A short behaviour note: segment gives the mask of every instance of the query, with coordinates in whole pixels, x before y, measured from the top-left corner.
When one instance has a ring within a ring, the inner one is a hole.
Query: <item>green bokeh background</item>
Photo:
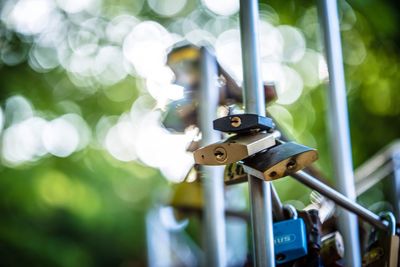
[[[159,172],[138,162],[123,163],[115,159],[105,150],[95,146],[88,147],[66,158],[46,156],[35,162],[16,166],[0,165],[0,266],[146,266],[145,214],[148,209],[171,185]],[[345,64],[354,166],[358,166],[384,146],[400,137],[400,48],[400,7],[398,1],[358,0],[340,1],[344,56],[351,64]],[[37,72],[30,67],[25,59],[16,64],[10,64],[0,61],[0,105],[4,108],[5,100],[15,95],[22,95],[31,102],[37,112],[49,120],[66,113],[60,102],[67,100],[77,104],[81,114],[92,130],[102,116],[118,116],[127,111],[138,96],[145,94],[137,78],[130,76],[109,88],[103,86],[90,93],[79,88],[70,81],[64,69],[60,67],[44,73]],[[317,165],[332,182],[332,170],[327,131],[327,87],[323,84],[313,88],[305,88],[301,97],[296,103],[286,106],[293,116],[294,122],[289,132],[300,142],[318,148],[320,155]],[[304,31],[308,47],[321,51],[321,42],[317,24],[314,29],[303,28],[306,13],[315,20],[317,12],[313,1],[272,1],[260,1],[262,11],[267,3],[279,16],[279,24],[293,25]],[[12,31],[0,21],[0,49],[4,55],[14,52],[25,56],[32,45],[33,39]],[[145,2],[138,17],[156,21],[167,26],[173,19],[186,16],[202,3],[189,0],[184,10],[172,18],[161,17],[151,10]],[[308,201],[307,189],[295,190],[298,183],[284,179],[275,183],[282,199]],[[131,1],[104,1],[99,17],[112,18],[121,10],[129,14],[132,7]],[[360,64],[354,64],[361,49],[355,39],[362,41],[367,55]],[[113,94],[119,101],[112,101],[107,94]],[[276,120],[285,126],[285,120],[277,116]],[[293,65],[296,70],[302,67]],[[310,117],[314,118],[310,124]]]

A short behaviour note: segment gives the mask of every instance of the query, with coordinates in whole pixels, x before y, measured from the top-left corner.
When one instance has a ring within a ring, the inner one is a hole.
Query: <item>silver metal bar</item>
[[[321,15],[321,19],[323,26],[326,53],[329,75],[329,82],[330,86],[329,95],[329,107],[330,135],[332,148],[334,168],[334,173],[336,178],[336,185],[339,191],[355,202],[356,198],[352,161],[351,146],[349,131],[345,81],[343,63],[339,22],[338,15],[337,0],[320,0]],[[344,238],[344,244],[346,248],[345,257],[346,266],[361,266],[361,258],[358,226],[357,217],[349,212],[344,211],[340,214],[339,221],[339,228]]]
[[[159,208],[157,207],[149,210],[149,211],[146,215],[146,230],[147,252],[148,266],[152,267],[173,266],[174,263],[172,255],[172,249],[171,238],[170,234],[167,229],[163,226],[161,221],[159,217]]]
[[[224,203],[224,191],[223,176],[224,170],[222,166],[202,166],[203,181],[204,187],[204,197],[205,205],[204,209],[205,215],[206,244],[205,249],[206,265],[219,267],[226,266],[226,247]],[[201,50],[201,70],[200,111],[199,120],[202,136],[201,145],[205,146],[220,140],[220,133],[213,129],[213,121],[217,115],[216,113],[219,100],[219,92],[216,87],[217,73],[217,65],[215,60],[208,50],[204,46]]]
[[[393,173],[391,177],[391,201],[394,207],[395,214],[397,221],[400,221],[400,205],[399,201],[400,191],[400,165],[399,161],[400,145],[400,141],[396,140],[382,149],[356,169],[355,174],[357,197]]]
[[[357,196],[359,196],[364,193],[368,190],[375,186],[375,185],[381,181],[393,172],[393,165],[392,161],[388,161],[388,162],[381,166],[381,168],[377,169],[377,171],[358,181],[356,179],[356,190]]]
[[[391,198],[393,202],[395,216],[397,221],[400,221],[400,150],[397,150],[392,153],[393,174],[393,176],[391,182],[392,187],[391,185],[392,190],[391,194],[392,194]]]
[[[272,183],[270,183],[271,189],[272,210],[273,215],[275,216],[276,220],[280,221],[285,219],[283,209],[283,205],[275,188]]]
[[[240,22],[242,51],[243,73],[243,94],[246,112],[265,116],[265,100],[260,73],[260,57],[258,39],[258,26],[259,18],[257,0],[240,0]],[[252,233],[253,240],[254,262],[255,266],[262,266],[271,267],[275,266],[273,230],[271,195],[271,187],[269,183],[253,177],[249,176],[249,188],[251,211]]]
[[[354,174],[356,182],[360,182],[365,179],[366,179],[388,162],[392,160],[393,156],[393,154],[400,150],[400,141],[396,140],[389,144],[379,151],[372,157],[365,162],[356,169]]]
[[[357,215],[361,218],[382,230],[389,231],[388,226],[385,222],[381,220],[379,216],[360,205],[326,185],[315,178],[308,174],[303,171],[300,171],[291,175],[294,178],[298,181],[309,187],[330,199],[343,208]]]
[[[366,191],[388,176],[392,173],[391,180],[391,201],[394,207],[394,211],[397,221],[400,221],[400,202],[399,198],[400,194],[400,141],[396,140],[382,149],[356,169],[355,174],[357,196],[358,196]]]

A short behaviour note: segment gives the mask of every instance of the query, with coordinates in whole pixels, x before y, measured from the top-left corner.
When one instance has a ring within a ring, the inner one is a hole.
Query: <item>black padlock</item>
[[[277,145],[267,150],[262,151],[254,155],[243,160],[243,164],[245,172],[258,178],[269,181],[277,179],[294,173],[306,167],[318,159],[318,154],[316,150],[293,142],[284,143],[280,141],[277,141]]]
[[[260,116],[256,114],[235,114],[227,116],[214,120],[213,124],[213,128],[216,130],[228,133],[248,133],[254,131],[272,131],[275,126],[271,118]]]

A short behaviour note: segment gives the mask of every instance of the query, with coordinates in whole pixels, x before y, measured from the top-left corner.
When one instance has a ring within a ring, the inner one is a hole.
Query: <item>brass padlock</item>
[[[277,145],[267,150],[261,152],[244,160],[243,161],[244,170],[249,174],[258,178],[268,181],[274,180],[294,173],[306,167],[318,159],[318,154],[316,150],[293,142],[284,143],[280,141]]]
[[[203,147],[199,149],[194,152],[194,157],[195,163],[202,165],[225,165],[236,162],[242,160],[263,150],[265,150],[275,145],[275,138],[272,134],[266,133],[256,133],[258,134],[240,135],[236,135],[229,138],[223,141]]]
[[[386,258],[387,260],[387,266],[390,267],[398,267],[399,250],[400,242],[400,238],[396,233],[396,220],[392,212],[382,212],[381,214],[380,212],[380,217],[384,220],[388,222],[389,232],[389,242],[388,246],[386,250],[388,254]]]
[[[341,234],[337,231],[335,231],[335,232],[327,234],[321,238],[321,256],[324,266],[335,266],[336,261],[338,261],[344,258],[344,242]]]

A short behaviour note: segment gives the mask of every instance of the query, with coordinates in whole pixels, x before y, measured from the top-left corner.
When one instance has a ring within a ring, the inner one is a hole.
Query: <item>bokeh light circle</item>
[[[151,9],[161,16],[170,17],[174,16],[175,15],[181,11],[185,6],[187,2],[187,0],[161,0],[163,1],[157,0],[148,0],[148,3]]]
[[[10,97],[6,100],[5,107],[5,111],[4,113],[5,117],[5,121],[8,125],[10,124],[14,124],[25,120],[33,116],[34,111],[32,105],[29,100],[28,100],[24,97],[20,95],[16,95],[11,97]]]
[[[42,140],[45,147],[49,153],[55,156],[60,157],[66,157],[70,155],[77,150],[80,141],[79,132],[71,122],[64,118],[61,117],[48,122],[43,131]]]
[[[173,40],[169,32],[161,25],[155,22],[149,21],[145,21],[135,26],[125,39],[123,45],[123,53],[126,59],[134,66],[137,73],[143,77],[147,77],[152,75],[153,69],[163,67],[166,61],[167,49],[173,44]]]
[[[34,35],[39,33],[45,30],[49,26],[55,12],[55,6],[52,0],[20,0],[14,5],[8,14],[3,14],[2,19],[6,21],[8,25],[15,29],[17,31],[23,34],[30,35]]]
[[[241,81],[243,75],[242,70],[242,56],[240,38],[240,31],[237,29],[231,29],[222,33],[218,38],[215,45],[216,55],[221,65],[229,71],[232,72],[233,76]]]
[[[288,105],[294,103],[301,96],[303,89],[303,81],[301,77],[294,69],[284,65],[277,63],[262,63],[262,76],[264,81],[271,82],[275,84],[278,97],[276,103],[284,105]]]
[[[283,56],[284,40],[282,36],[280,31],[275,27],[269,23],[264,21],[260,21],[259,25],[259,29],[260,35],[259,33],[260,50],[261,56],[263,61],[281,61]]]
[[[202,2],[209,10],[218,15],[227,16],[235,14],[239,9],[239,0],[202,0]]]
[[[123,62],[124,62],[124,58],[122,52],[120,48],[116,46],[105,46],[100,48],[96,56],[95,55],[94,63],[92,67],[92,72],[100,83],[104,85],[112,85],[124,79],[127,75]]]
[[[3,136],[2,151],[2,155],[5,162],[11,165],[17,165],[36,160],[37,158],[46,154],[47,152],[42,141],[42,135],[43,131],[47,124],[47,123],[44,119],[37,117],[32,117],[23,121],[12,125],[4,131]]]
[[[137,159],[137,156],[135,148],[135,142],[137,129],[128,116],[124,115],[117,124],[110,128],[105,138],[104,144],[108,152],[115,158],[121,161],[127,162],[132,161]]]
[[[77,13],[88,9],[99,1],[95,0],[56,0],[57,5],[63,10],[67,12],[68,13]]]
[[[283,61],[287,62],[292,63],[298,62],[303,56],[306,50],[306,44],[304,36],[302,32],[298,29],[291,26],[284,25],[277,27],[283,39]]]

